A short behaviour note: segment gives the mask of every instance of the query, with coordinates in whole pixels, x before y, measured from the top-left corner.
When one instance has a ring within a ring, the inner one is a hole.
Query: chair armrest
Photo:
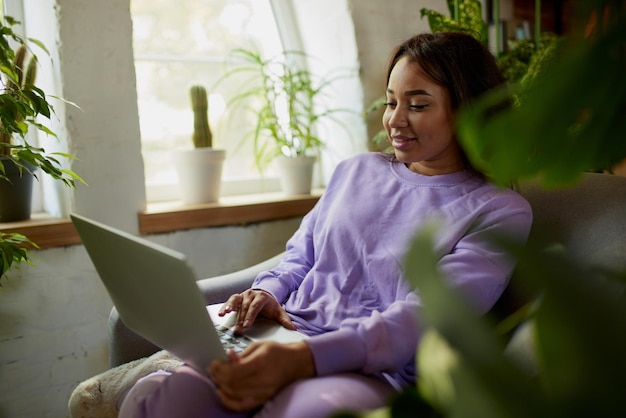
[[[211,278],[202,279],[197,282],[200,289],[204,296],[207,305],[211,304],[225,302],[231,294],[240,293],[249,288],[257,275],[261,272],[274,268],[281,260],[283,252],[271,258],[261,262],[248,268],[231,273]]]
[[[110,313],[108,322],[109,332],[109,363],[111,368],[152,354],[160,350],[159,346],[154,345],[125,326],[114,306]],[[235,272],[210,278],[202,279],[197,282],[207,304],[220,303],[225,301],[230,295],[241,292],[249,288],[257,274],[263,271],[268,270],[276,266],[282,257],[282,253],[248,268]]]

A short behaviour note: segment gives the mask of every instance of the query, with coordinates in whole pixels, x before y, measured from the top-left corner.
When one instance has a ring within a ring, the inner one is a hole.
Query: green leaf
[[[453,19],[454,1],[448,0],[448,6],[450,11],[450,15],[446,16],[434,10],[423,8],[420,11],[422,18],[427,17],[431,31],[435,32],[456,31],[468,33],[484,43],[487,43],[488,32],[486,23],[482,20],[482,5],[480,0],[459,0],[459,20]]]
[[[540,246],[528,247],[521,256],[520,270],[525,279],[542,291],[535,317],[538,355],[545,393],[556,406],[564,417],[582,417],[591,416],[614,417],[623,416],[623,394],[626,389],[623,377],[626,372],[626,363],[623,358],[626,351],[626,306],[624,272],[620,273],[583,264],[569,257],[562,251],[546,251]]]
[[[579,178],[581,172],[608,169],[626,157],[626,126],[623,122],[626,111],[626,85],[623,81],[623,70],[626,66],[626,56],[620,52],[626,42],[626,33],[617,25],[606,31],[606,36],[585,40],[572,40],[556,45],[553,57],[541,63],[542,69],[527,86],[517,85],[515,91],[520,99],[520,105],[491,118],[487,117],[490,107],[503,95],[503,91],[490,93],[461,113],[459,119],[459,137],[471,160],[486,170],[491,177],[501,185],[537,176],[546,186],[552,187],[571,184]],[[589,85],[591,79],[593,87],[586,88],[581,95],[581,86]],[[602,76],[598,76],[597,68],[602,68]]]
[[[42,133],[57,139],[56,133],[38,121],[40,116],[50,119],[55,109],[48,101],[45,92],[34,84],[35,77],[30,77],[26,85],[20,85],[14,62],[15,52],[9,40],[15,41],[18,46],[26,46],[30,49],[30,44],[35,44],[48,55],[50,54],[43,43],[33,38],[24,39],[13,32],[12,26],[20,23],[9,16],[5,16],[4,23],[0,25],[0,68],[6,82],[11,81],[11,87],[4,90],[0,97],[0,152],[2,156],[11,158],[18,166],[31,171],[33,167],[40,168],[54,179],[62,182],[69,187],[74,187],[76,181],[86,184],[77,174],[70,170],[63,168],[60,162],[55,156],[67,158],[75,158],[66,153],[46,154],[42,148],[35,147],[28,143],[27,134],[29,129],[33,127]],[[36,62],[36,58],[33,54],[29,66]],[[3,174],[0,178],[5,178]]]
[[[433,237],[438,227],[431,225],[416,236],[406,257],[406,276],[416,288],[423,302],[422,313],[428,327],[424,335],[425,343],[418,348],[417,361],[420,372],[418,387],[425,398],[438,410],[443,412],[444,416],[493,418],[512,417],[550,417],[550,410],[543,401],[534,382],[505,356],[503,338],[496,333],[494,324],[490,323],[486,317],[479,316],[469,305],[467,301],[448,285],[446,279],[440,275],[437,269],[438,256],[433,252],[434,244]]]
[[[29,258],[26,247],[38,248],[38,246],[24,235],[17,233],[6,233],[0,232],[0,280],[12,266],[16,264],[26,263],[33,266],[33,261]],[[1,281],[0,282],[0,286],[2,286]]]
[[[244,140],[252,140],[256,166],[262,173],[274,158],[282,154],[292,156],[316,152],[325,145],[315,130],[319,128],[319,122],[323,119],[333,123],[337,121],[333,116],[343,109],[318,109],[316,101],[325,93],[325,89],[338,79],[353,76],[344,72],[327,74],[323,77],[318,77],[299,66],[295,65],[299,60],[310,58],[302,51],[290,51],[264,60],[257,51],[236,48],[232,53],[235,63],[218,81],[215,86],[230,79],[235,80],[242,86],[236,96],[228,100],[229,111],[240,109],[253,114],[257,122],[253,131],[245,134]],[[348,132],[347,126],[341,123],[335,123]],[[244,78],[240,84],[240,77]]]

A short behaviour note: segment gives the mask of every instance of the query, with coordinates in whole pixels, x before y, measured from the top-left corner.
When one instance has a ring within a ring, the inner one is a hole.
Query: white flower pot
[[[312,156],[304,156],[290,157],[282,156],[277,159],[279,165],[281,186],[284,193],[288,195],[311,194],[314,165],[316,161],[316,157]]]
[[[197,148],[199,149],[181,150],[174,151],[174,161],[179,179],[179,187],[181,200],[186,204],[209,203],[217,202],[219,199],[221,184],[223,162],[225,158],[225,151],[208,148]]]

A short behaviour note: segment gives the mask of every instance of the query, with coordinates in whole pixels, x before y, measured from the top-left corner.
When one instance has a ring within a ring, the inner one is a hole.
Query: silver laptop
[[[204,299],[196,283],[196,278],[184,255],[160,245],[76,214],[70,214],[71,219],[91,259],[123,322],[131,329],[156,345],[167,350],[191,366],[203,372],[213,359],[227,359],[226,350],[230,348],[239,351],[246,342],[267,339],[283,342],[295,342],[307,337],[302,334],[289,330],[270,320],[258,319],[252,327],[244,332],[243,337],[235,336],[232,329],[236,321],[235,313],[220,318],[217,313],[221,304],[205,306]]]

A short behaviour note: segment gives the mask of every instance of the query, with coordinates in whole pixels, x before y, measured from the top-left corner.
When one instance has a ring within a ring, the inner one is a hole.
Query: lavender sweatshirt
[[[377,153],[365,153],[339,163],[318,203],[304,218],[299,228],[288,242],[285,256],[277,267],[258,275],[252,287],[269,292],[282,304],[299,330],[312,337],[307,341],[312,351],[318,375],[353,371],[384,376],[400,387],[415,383],[415,354],[422,330],[419,314],[420,298],[416,291],[404,280],[402,270],[403,258],[416,231],[435,215],[444,226],[436,238],[436,250],[441,256],[439,268],[452,284],[460,289],[481,312],[486,312],[500,296],[515,265],[510,258],[490,247],[484,236],[489,231],[498,230],[526,240],[532,220],[530,205],[512,190],[498,188],[464,171],[435,176],[425,176],[414,173],[403,164]]]

